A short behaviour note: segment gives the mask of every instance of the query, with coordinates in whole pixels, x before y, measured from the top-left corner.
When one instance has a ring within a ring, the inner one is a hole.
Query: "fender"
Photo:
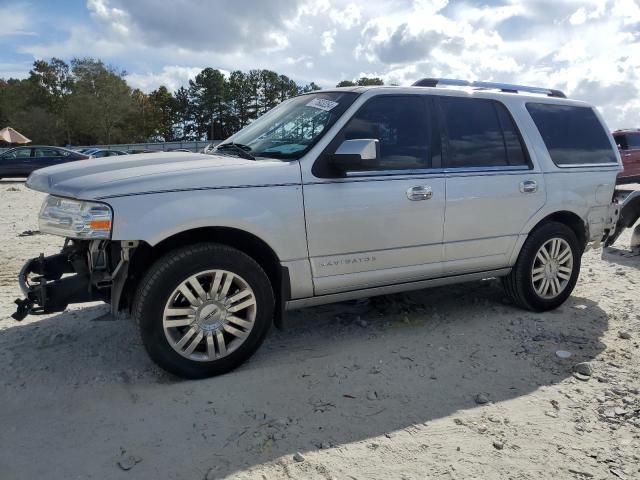
[[[137,195],[133,202],[130,197],[117,197],[106,200],[114,210],[114,226],[112,241],[143,241],[153,246],[178,233],[204,227],[230,227],[251,233],[269,245],[282,262],[299,260],[307,257],[306,235],[303,210],[302,187],[298,185],[197,190]]]

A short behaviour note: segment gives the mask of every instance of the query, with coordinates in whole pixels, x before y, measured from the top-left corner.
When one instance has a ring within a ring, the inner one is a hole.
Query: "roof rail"
[[[524,92],[542,94],[552,97],[562,98],[566,98],[565,94],[559,90],[536,87],[500,83],[476,81],[471,81],[455,79],[433,78],[422,78],[414,83],[412,86],[428,87],[445,86],[456,86],[471,87],[479,89],[496,89],[504,92],[513,93]]]

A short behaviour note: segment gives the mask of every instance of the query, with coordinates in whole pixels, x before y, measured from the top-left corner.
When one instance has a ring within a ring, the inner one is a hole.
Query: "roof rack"
[[[479,89],[496,89],[504,92],[513,93],[524,92],[542,94],[552,97],[562,98],[566,98],[565,94],[559,90],[536,87],[508,84],[489,82],[475,81],[471,81],[455,79],[433,78],[422,78],[414,83],[412,86],[426,87],[447,86],[454,86],[471,87]]]

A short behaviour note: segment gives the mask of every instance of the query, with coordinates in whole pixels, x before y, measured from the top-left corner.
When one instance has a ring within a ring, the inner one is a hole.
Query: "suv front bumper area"
[[[42,253],[39,257],[28,260],[20,271],[18,279],[24,298],[16,300],[17,310],[11,317],[19,321],[31,314],[48,314],[64,311],[69,304],[103,301],[108,303],[114,300],[118,302],[128,270],[129,250],[136,247],[138,242],[124,242],[122,248],[120,243],[100,240],[82,241],[67,239],[61,253],[45,257]],[[115,258],[116,262],[111,261]]]

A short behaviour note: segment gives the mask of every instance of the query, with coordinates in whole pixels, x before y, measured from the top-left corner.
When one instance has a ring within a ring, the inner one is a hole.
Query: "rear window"
[[[616,157],[608,136],[592,108],[566,105],[535,103],[528,103],[526,106],[540,133],[554,163],[559,166],[566,166],[590,164],[616,163]]]

